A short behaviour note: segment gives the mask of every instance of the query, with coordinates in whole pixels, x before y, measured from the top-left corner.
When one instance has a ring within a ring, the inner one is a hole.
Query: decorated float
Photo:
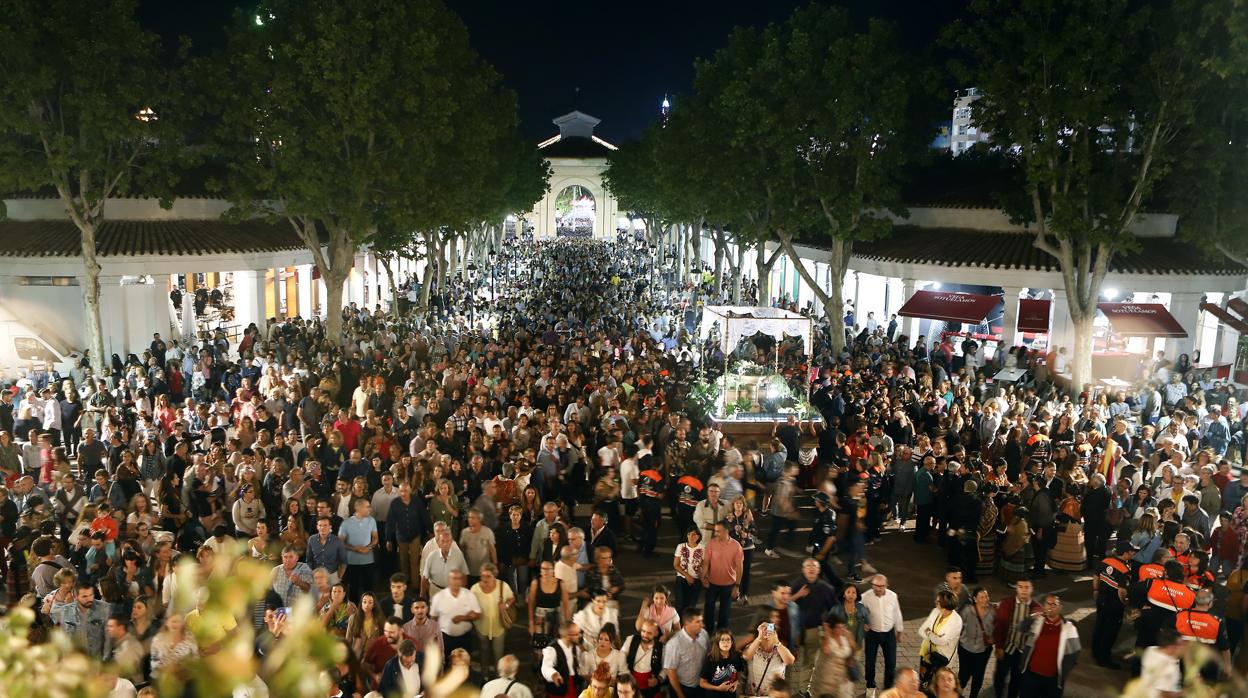
[[[798,313],[771,307],[735,306],[704,306],[700,330],[702,344],[713,343],[722,355],[722,373],[716,377],[701,380],[692,387],[690,397],[698,410],[714,421],[723,432],[732,435],[756,435],[770,432],[773,423],[793,415],[802,420],[820,418],[808,399],[810,383],[809,369],[798,375],[787,376],[781,371],[780,356],[782,343],[800,340],[803,353],[809,359],[813,352],[813,324],[810,318]],[[754,342],[760,335],[770,338],[772,347],[769,357]]]

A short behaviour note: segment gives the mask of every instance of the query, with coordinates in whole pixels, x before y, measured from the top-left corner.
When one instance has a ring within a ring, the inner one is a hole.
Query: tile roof
[[[985,231],[951,228],[921,228],[913,226],[895,226],[890,236],[875,241],[855,243],[854,256],[865,259],[901,263],[937,264],[955,267],[1058,271],[1057,260],[1033,246],[1033,237],[1027,233]],[[1192,243],[1174,238],[1141,238],[1139,251],[1115,254],[1110,270],[1117,273],[1241,275],[1248,274],[1248,269],[1225,257],[1211,258]],[[808,244],[812,247],[820,247],[816,241]]]
[[[575,137],[564,137],[539,150],[543,157],[582,158],[606,158],[613,152],[610,148],[589,138]]]
[[[303,244],[287,222],[271,223],[259,220],[230,223],[218,220],[110,220],[103,223],[97,232],[97,248],[99,256],[180,255],[187,256],[232,253],[276,252],[302,248]],[[80,255],[80,240],[78,228],[69,220],[10,221],[0,221],[0,257],[72,257]]]

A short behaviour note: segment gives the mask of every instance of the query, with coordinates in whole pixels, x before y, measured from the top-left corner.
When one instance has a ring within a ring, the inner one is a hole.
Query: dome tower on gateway
[[[552,173],[546,194],[537,204],[534,210],[522,216],[522,222],[538,238],[552,237],[613,238],[620,223],[617,203],[601,181],[610,155],[618,147],[593,134],[599,119],[579,111],[573,111],[551,120],[559,128],[557,134],[541,142],[537,146],[550,166]]]

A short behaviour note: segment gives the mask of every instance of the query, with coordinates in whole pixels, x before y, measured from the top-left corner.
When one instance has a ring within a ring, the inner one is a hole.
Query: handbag
[[[862,679],[862,670],[860,664],[852,657],[846,661],[846,673],[849,681],[855,683]]]
[[[508,606],[504,606],[501,591],[503,582],[498,581],[499,607],[499,620],[503,630],[505,631],[511,627],[515,622],[517,613],[515,605]]]

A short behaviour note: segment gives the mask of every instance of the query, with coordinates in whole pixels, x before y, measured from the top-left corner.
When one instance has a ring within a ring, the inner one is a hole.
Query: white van
[[[0,318],[0,383],[13,384],[19,379],[25,377],[32,367],[35,373],[55,371],[62,377],[68,377],[72,368],[81,362],[83,354],[65,347],[54,337],[45,332],[38,332],[22,321]]]

